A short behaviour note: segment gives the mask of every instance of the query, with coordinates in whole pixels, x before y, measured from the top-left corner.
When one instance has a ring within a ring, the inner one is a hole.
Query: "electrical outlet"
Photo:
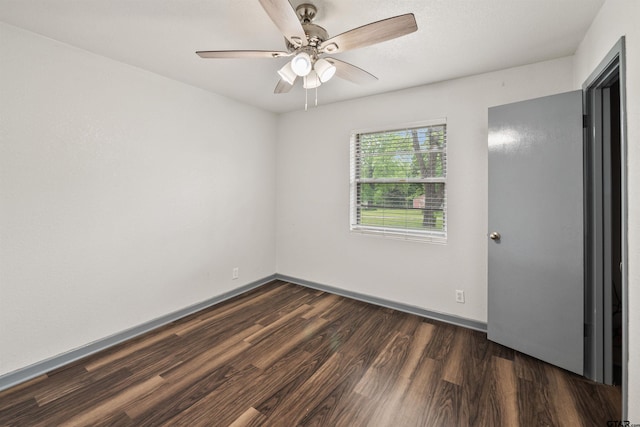
[[[239,278],[239,269],[238,267],[234,267],[232,271],[232,279],[234,279],[234,280]]]
[[[462,290],[456,290],[456,302],[459,303],[463,303],[465,302],[464,291]]]

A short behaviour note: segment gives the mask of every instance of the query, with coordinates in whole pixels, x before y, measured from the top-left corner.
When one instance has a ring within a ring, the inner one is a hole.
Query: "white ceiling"
[[[246,49],[285,50],[284,40],[257,0],[0,0],[0,20],[107,57],[126,63],[275,112],[285,112],[304,108],[304,90],[298,86],[287,94],[274,95],[273,90],[278,79],[276,72],[287,59],[201,59],[193,52],[200,50]],[[352,63],[377,76],[379,81],[365,87],[335,78],[321,86],[317,94],[321,104],[359,97],[572,55],[604,0],[290,0],[294,6],[304,2],[314,3],[320,9],[314,23],[324,27],[331,36],[374,21],[410,12],[415,14],[418,32],[376,45],[335,55],[339,59]]]

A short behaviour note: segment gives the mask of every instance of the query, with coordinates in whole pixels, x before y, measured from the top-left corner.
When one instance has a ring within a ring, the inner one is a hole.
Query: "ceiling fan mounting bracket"
[[[315,17],[317,13],[317,8],[312,4],[308,3],[304,3],[299,5],[296,9],[296,13],[299,19],[302,24],[309,24]]]

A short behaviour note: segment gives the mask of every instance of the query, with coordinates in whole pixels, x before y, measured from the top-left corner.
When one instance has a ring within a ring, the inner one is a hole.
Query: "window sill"
[[[370,236],[417,242],[424,243],[443,244],[443,245],[447,243],[447,236],[445,232],[427,232],[411,231],[399,229],[385,229],[362,226],[356,226],[352,225],[350,229],[351,232]]]

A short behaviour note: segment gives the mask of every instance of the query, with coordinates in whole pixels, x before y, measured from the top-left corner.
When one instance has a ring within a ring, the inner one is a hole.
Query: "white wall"
[[[279,119],[277,193],[277,269],[279,273],[347,290],[475,320],[486,322],[487,312],[487,107],[567,91],[572,89],[572,58],[557,60],[410,89],[281,115]],[[446,117],[448,126],[448,243],[444,245],[409,242],[353,233],[349,232],[349,138],[352,130],[432,119]],[[455,304],[455,289],[465,289],[466,304]]]
[[[0,23],[0,217],[0,375],[110,335],[275,273],[275,154],[276,116],[227,99]],[[240,267],[240,280],[231,281],[232,267]]]
[[[487,107],[577,89],[621,35],[627,35],[627,90],[629,157],[630,402],[640,401],[640,316],[640,270],[636,261],[640,258],[640,101],[640,2],[636,0],[607,0],[574,57],[531,65],[282,115],[274,116],[215,95],[0,23],[0,274],[0,375],[18,369],[277,272],[472,320],[486,321]],[[449,127],[449,242],[445,245],[414,243],[349,233],[349,135],[352,130],[424,120],[446,116]],[[454,289],[466,290],[467,304],[454,303]],[[240,281],[229,280],[233,266],[240,266]],[[640,410],[630,405],[630,418],[639,422]]]
[[[607,0],[592,24],[575,55],[574,85],[579,88],[622,35],[626,36],[627,131],[628,149],[627,153],[628,191],[628,282],[629,323],[628,327],[629,343],[629,374],[628,378],[629,390],[628,399],[629,419],[640,424],[640,408],[637,404],[640,400],[640,309],[640,266],[638,262],[640,258],[640,24],[640,0]]]

